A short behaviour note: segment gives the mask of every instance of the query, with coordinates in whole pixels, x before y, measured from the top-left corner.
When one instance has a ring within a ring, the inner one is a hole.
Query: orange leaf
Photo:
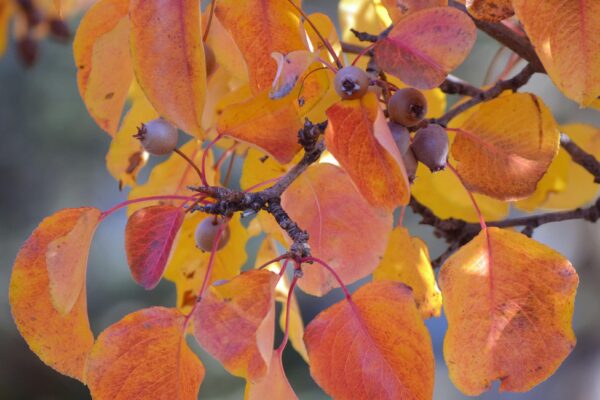
[[[448,7],[436,7],[419,11],[404,18],[391,30],[388,36],[375,47],[375,57],[379,66],[385,71],[395,75],[407,84],[422,89],[430,89],[442,83],[446,76],[463,62],[470,52],[476,40],[476,29],[474,24],[468,16],[456,9]]]
[[[292,219],[303,229],[307,230],[312,254],[329,264],[338,274],[345,284],[350,284],[368,275],[374,271],[385,251],[388,236],[392,227],[392,217],[390,213],[384,213],[368,204],[357,191],[346,173],[338,167],[331,164],[323,163],[312,166],[286,190],[282,196],[282,205]],[[303,269],[304,277],[297,282],[301,289],[313,295],[322,296],[339,285],[327,270],[317,265],[308,265]]]
[[[93,344],[93,335],[90,329],[87,312],[86,287],[82,285],[77,300],[67,315],[63,315],[53,306],[47,262],[47,252],[49,247],[55,240],[66,236],[74,229],[84,214],[91,213],[90,208],[79,208],[62,210],[43,220],[22,247],[18,254],[13,267],[9,291],[9,299],[14,320],[21,335],[35,354],[46,364],[63,374],[84,381],[84,368],[88,354]]]
[[[431,399],[433,395],[434,369],[434,360],[431,342],[428,332],[416,308],[410,288],[400,283],[381,281],[366,284],[353,294],[352,301],[343,300],[319,314],[307,327],[304,339],[308,348],[311,375],[322,388],[333,398],[348,399]]]
[[[68,233],[53,240],[48,244],[46,254],[46,262],[50,288],[50,292],[55,309],[63,315],[68,314],[76,303],[85,284],[88,255],[93,236],[101,217],[101,211],[95,208],[81,208],[82,212],[76,223]]]
[[[199,137],[203,136],[201,124],[206,88],[206,74],[204,50],[201,40],[200,6],[197,0],[175,0],[167,2],[160,0],[132,0],[130,7],[131,29],[131,51],[136,77],[146,95],[158,113],[184,131]]]
[[[304,44],[299,34],[299,28],[300,22],[296,11],[287,1],[275,0],[250,0],[242,2],[238,0],[220,0],[216,3],[215,14],[224,26],[230,33],[240,49],[248,67],[251,91],[255,94],[262,92],[270,87],[276,74],[277,64],[271,57],[271,53],[276,52],[287,54],[295,50],[304,50]],[[300,0],[295,2],[300,5]]]
[[[270,98],[275,99],[283,98],[291,92],[299,79],[313,62],[315,58],[314,54],[307,50],[298,50],[287,54],[283,54],[278,52],[273,52],[272,57],[277,63],[278,68],[269,95]]]
[[[440,272],[440,280],[444,301],[444,308],[448,321],[448,329],[444,344],[444,354],[452,382],[467,395],[477,395],[490,388],[493,380],[501,379],[500,390],[521,392],[529,390],[553,374],[575,345],[575,338],[571,325],[575,294],[578,283],[578,276],[569,261],[553,250],[519,233],[490,227],[487,234],[481,233],[447,260]]]
[[[93,398],[97,400],[119,400],[134,399],[139,400],[162,399],[195,400],[205,373],[204,366],[186,344],[184,330],[186,322],[186,317],[177,310],[160,307],[151,307],[128,315],[102,332],[93,347],[87,366],[87,382]]]
[[[423,318],[438,317],[441,311],[442,301],[441,294],[435,280],[427,246],[422,240],[416,237],[412,237],[407,229],[402,227],[397,227],[392,232],[383,259],[373,274],[373,280],[389,280],[403,283],[412,288],[417,308]]]
[[[200,302],[193,315],[194,321],[194,332],[196,339],[206,351],[221,362],[227,371],[234,375],[244,377],[251,381],[256,381],[267,374],[271,359],[274,337],[274,319],[275,315],[274,296],[277,275],[267,270],[252,270],[243,273],[226,283],[216,286],[212,286]]]
[[[246,385],[244,400],[297,400],[298,398],[294,392],[285,374],[282,363],[281,357],[277,351],[273,351],[268,374],[262,378],[257,382],[248,381]]]
[[[399,154],[389,153],[394,150],[398,153],[397,147],[389,145],[389,141],[393,143],[393,139],[377,103],[377,99],[371,92],[359,100],[346,100],[336,103],[327,110],[329,121],[328,127],[325,137],[327,148],[334,156],[342,167],[348,174],[360,192],[370,204],[390,210],[401,204],[407,204],[409,200],[409,186],[403,163]],[[376,126],[377,119],[380,123]]]
[[[555,121],[543,102],[534,95],[525,93],[519,93],[500,97],[483,104],[464,121],[457,126],[459,130],[452,146],[452,155],[458,161],[457,170],[469,189],[502,200],[513,200],[525,197],[533,193],[538,182],[547,170],[559,149],[559,132]]]
[[[587,106],[594,102],[600,94],[600,2],[596,1],[525,0],[513,0],[513,7],[546,70],[548,74],[555,84],[565,95],[583,106]],[[561,29],[549,29],[549,27],[558,27]]]
[[[512,0],[467,0],[466,4],[468,12],[476,18],[482,20],[494,22],[498,22],[514,15],[514,11],[512,5]]]
[[[129,0],[100,0],[92,6],[81,21],[74,40],[73,47],[75,62],[78,69],[77,75],[80,94],[91,116],[101,128],[113,136],[117,130],[129,88],[134,76],[130,57],[128,40],[130,25],[128,15]]]
[[[146,289],[153,289],[159,282],[166,267],[174,240],[182,225],[185,213],[184,209],[180,206],[162,205],[157,205],[140,209],[131,215],[127,223],[125,235],[125,244],[129,267],[135,280]]]
[[[278,100],[270,99],[268,89],[253,97],[246,98],[242,101],[227,107],[223,110],[217,123],[217,131],[222,134],[258,147],[271,155],[280,163],[286,163],[291,161],[300,148],[297,137],[297,133],[303,126],[297,110],[294,104],[295,96],[291,95]]]
[[[9,37],[9,25],[10,19],[14,11],[13,5],[10,0],[0,0],[0,57],[3,55],[6,49]]]
[[[386,8],[393,23],[398,23],[403,18],[411,14],[424,9],[435,7],[442,7],[448,5],[448,0],[381,0],[382,3]]]

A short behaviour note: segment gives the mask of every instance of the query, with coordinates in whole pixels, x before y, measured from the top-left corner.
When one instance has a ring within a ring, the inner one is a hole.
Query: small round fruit
[[[223,229],[219,242],[215,250],[219,250],[222,248],[228,243],[230,236],[230,229],[228,225],[226,225],[222,228],[224,224],[228,224],[223,218],[216,218],[211,216],[204,219],[197,226],[195,233],[195,241],[198,248],[204,251],[212,251],[217,235],[220,229]]]
[[[343,68],[342,68],[336,73],[334,81],[334,86],[337,93],[342,99],[357,99],[363,97],[366,93],[369,86],[370,80],[366,72],[359,68],[354,66],[348,66]]]
[[[178,132],[176,127],[167,121],[161,118],[157,118],[142,125],[138,130],[138,133],[133,137],[139,139],[144,149],[149,153],[155,155],[165,155],[170,153],[176,148],[178,140]]]
[[[410,143],[410,133],[407,128],[401,125],[395,123],[389,120],[388,125],[391,132],[393,138],[401,154],[403,154],[408,150]]]
[[[207,76],[210,76],[216,70],[217,66],[216,58],[214,53],[210,46],[205,43],[203,44],[205,56],[205,64]]]
[[[409,183],[413,183],[416,177],[416,173],[418,164],[417,160],[411,148],[407,148],[406,152],[402,154],[402,159],[403,159],[406,172]]]
[[[425,97],[419,90],[412,88],[404,88],[396,91],[391,97],[388,104],[388,112],[390,120],[406,127],[411,127],[416,125],[424,118],[427,113],[427,102]]]
[[[411,148],[414,153],[417,160],[429,167],[431,171],[439,171],[445,168],[447,161],[449,145],[448,136],[445,130],[442,126],[435,124],[431,124],[418,130],[412,143]]]

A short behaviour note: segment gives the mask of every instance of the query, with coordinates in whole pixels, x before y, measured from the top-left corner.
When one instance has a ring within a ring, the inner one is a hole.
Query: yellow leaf
[[[139,140],[133,137],[142,123],[145,123],[158,117],[158,115],[144,95],[133,97],[131,107],[124,118],[121,126],[112,141],[106,156],[106,165],[108,170],[114,178],[118,180],[121,186],[126,185],[135,186],[137,174],[146,163],[147,159],[147,154],[145,154]]]
[[[181,157],[174,152],[167,160],[154,167],[147,182],[132,189],[128,196],[130,200],[149,196],[166,195],[185,195],[190,196],[194,193],[187,188],[191,185],[197,185],[201,183],[200,179],[192,167]],[[201,167],[203,150],[201,149],[200,144],[196,139],[192,139],[180,148],[181,151],[194,161],[196,166]],[[171,201],[166,201],[154,201],[142,202],[131,204],[128,208],[128,216],[137,210],[155,204],[170,204]],[[215,178],[215,174],[212,168],[213,162],[212,152],[209,152],[206,161],[206,177],[209,184],[213,183]],[[175,204],[181,204],[181,200],[177,200]]]
[[[518,93],[500,97],[483,104],[463,122],[458,125],[456,137],[452,146],[452,155],[457,162],[456,169],[469,189],[502,200],[516,200],[531,195],[557,153],[559,146],[559,130],[548,108],[535,95]]]
[[[340,0],[338,7],[340,30],[343,41],[355,44],[364,45],[350,30],[351,29],[377,34],[389,26],[392,22],[386,9],[380,0]]]
[[[402,227],[397,227],[391,233],[383,259],[373,274],[373,280],[389,280],[403,283],[411,287],[417,308],[424,319],[434,316],[438,317],[441,311],[442,301],[441,295],[436,283],[428,252],[427,246],[420,238],[412,237],[407,229]]]
[[[432,210],[434,214],[443,219],[450,218],[456,218],[465,220],[471,222],[478,222],[479,218],[474,209],[467,192],[457,177],[449,169],[433,173],[424,165],[420,164],[417,170],[416,179],[411,189],[412,195],[420,202]],[[494,199],[487,196],[475,193],[474,197],[483,215],[486,220],[500,220],[507,216],[509,212],[509,203]]]
[[[484,231],[448,259],[441,269],[440,280],[448,326],[444,344],[444,354],[452,382],[466,395],[477,395],[490,388],[494,380],[501,380],[500,390],[521,392],[529,390],[552,375],[572,350],[576,341],[571,325],[576,288],[578,284],[578,277],[570,262],[557,252],[521,234],[492,227],[488,230],[489,238]]]
[[[529,0],[513,0],[513,5],[516,15],[523,24],[526,32],[534,47],[548,74],[555,84],[565,95],[583,106],[589,106],[600,94],[600,2],[596,1]]]

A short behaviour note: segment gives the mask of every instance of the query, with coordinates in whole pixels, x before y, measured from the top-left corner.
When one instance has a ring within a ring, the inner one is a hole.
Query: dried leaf
[[[128,315],[102,332],[95,343],[87,365],[87,381],[93,398],[99,400],[115,400],[136,399],[140,400],[161,399],[171,399],[188,400],[197,399],[198,391],[205,374],[204,366],[186,344],[184,330],[187,318],[177,310],[160,307],[153,307],[137,311]]]
[[[410,288],[400,283],[381,281],[364,285],[353,294],[351,302],[344,300],[327,309],[320,314],[306,327],[305,340],[309,353],[311,375],[327,394],[334,398],[345,399],[431,399],[433,395],[434,369],[434,358],[429,334],[415,306]]]
[[[551,376],[575,346],[575,338],[571,325],[575,294],[578,283],[578,276],[569,261],[553,250],[521,234],[491,227],[488,231],[489,238],[484,231],[447,260],[440,271],[440,282],[448,324],[444,345],[444,354],[452,382],[465,394],[477,395],[490,388],[493,381],[499,379],[501,391],[527,391]]]
[[[512,0],[467,0],[466,5],[468,12],[477,19],[493,22],[499,22],[514,15],[514,11],[512,5]]]

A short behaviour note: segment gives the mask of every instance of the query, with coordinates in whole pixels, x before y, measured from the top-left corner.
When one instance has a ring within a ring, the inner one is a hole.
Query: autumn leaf
[[[388,280],[403,283],[412,288],[416,306],[423,318],[438,317],[441,311],[442,301],[441,294],[437,285],[431,264],[427,246],[421,239],[411,236],[408,230],[402,227],[397,227],[391,233],[383,259],[373,274],[374,281]]]
[[[134,76],[130,57],[128,40],[130,25],[128,15],[129,0],[100,0],[93,5],[81,21],[74,40],[73,47],[75,62],[78,69],[77,73],[78,85],[81,96],[91,116],[101,128],[112,136],[116,133],[128,92]]]
[[[452,155],[458,162],[456,169],[467,187],[471,190],[502,200],[514,200],[526,197],[534,192],[537,184],[547,170],[558,151],[559,143],[559,131],[552,115],[542,101],[535,95],[524,93],[518,93],[497,98],[483,104],[463,122],[457,126],[457,134],[451,149]]]
[[[284,164],[290,161],[300,149],[296,135],[303,125],[295,105],[293,95],[277,100],[270,99],[268,89],[256,95],[244,98],[239,102],[223,108],[216,127],[219,133],[258,147],[273,157],[279,162]],[[229,99],[224,99],[225,103]]]
[[[448,329],[444,343],[444,354],[453,383],[465,394],[477,395],[490,388],[493,381],[499,379],[501,391],[527,391],[551,376],[575,346],[575,338],[571,325],[575,294],[578,283],[578,277],[570,262],[557,252],[521,234],[512,231],[489,227],[486,235],[484,231],[447,260],[440,271],[440,284],[444,300],[444,308],[448,321]]]
[[[600,94],[600,2],[594,1],[526,0],[513,0],[512,5],[548,74],[558,88],[568,97],[583,106],[589,106]],[[553,26],[561,29],[547,29]]]
[[[222,363],[226,370],[234,375],[244,377],[254,382],[267,374],[272,356],[275,311],[274,304],[274,293],[278,275],[266,270],[252,270],[243,273],[226,283],[211,287],[198,305],[193,315],[195,338],[205,350]]]
[[[540,182],[534,194],[540,194],[544,200],[535,205],[545,209],[568,210],[583,206],[596,199],[600,188],[590,173],[580,165],[574,162],[566,151],[561,148],[557,156],[551,165],[548,172]],[[561,125],[561,131],[565,132],[571,140],[597,159],[600,159],[600,129],[592,125],[578,124]],[[555,190],[548,190],[544,193],[537,192],[540,187],[548,175],[549,185],[553,182],[559,188]],[[517,207],[528,209],[518,202]]]
[[[335,25],[328,15],[321,13],[313,13],[308,16],[310,20],[322,37],[326,40],[337,55],[340,56],[341,50],[341,43]],[[314,29],[312,27],[308,20],[305,20],[302,26],[304,33],[301,37],[308,39],[305,43],[306,48],[309,49],[323,59],[333,63],[335,59]]]
[[[21,335],[35,354],[45,363],[59,372],[84,382],[84,369],[87,357],[94,341],[88,320],[85,282],[76,282],[81,277],[77,260],[70,257],[64,257],[70,264],[66,266],[54,265],[53,270],[55,290],[63,287],[69,276],[66,272],[74,272],[76,277],[75,283],[81,284],[76,301],[65,315],[54,306],[55,301],[52,297],[48,258],[54,263],[60,261],[54,256],[48,257],[48,251],[56,250],[56,246],[62,244],[72,251],[75,244],[79,239],[73,236],[72,232],[89,234],[91,222],[96,214],[95,209],[87,208],[63,209],[43,220],[22,247],[18,254],[14,264],[9,287],[9,299],[13,317]],[[67,304],[73,292],[69,291],[61,301]]]
[[[106,156],[106,165],[108,170],[114,178],[118,180],[120,187],[124,185],[135,186],[138,173],[145,164],[147,160],[147,156],[144,152],[140,142],[134,135],[141,124],[150,121],[159,117],[159,116],[143,94],[137,93],[132,99],[132,105],[125,116],[119,129],[112,141]]]
[[[183,222],[185,211],[182,207],[167,205],[157,205],[140,209],[130,216],[127,223],[125,234],[125,245],[128,262],[132,275],[136,281],[146,289],[153,289],[159,282],[166,267],[174,240]]]
[[[242,2],[238,0],[219,0],[216,4],[215,15],[230,33],[237,44],[246,62],[248,69],[251,90],[254,95],[266,90],[271,86],[277,70],[277,63],[270,57],[273,52],[287,54],[296,50],[304,50],[304,45],[299,34],[299,19],[296,11],[287,1],[275,0],[250,0]]]
[[[193,185],[197,185],[201,183],[200,179],[194,170],[180,155],[173,153],[167,160],[157,165],[153,168],[149,178],[144,184],[134,187],[129,194],[128,198],[131,200],[149,196],[166,195],[192,195],[187,186]],[[203,153],[200,143],[193,138],[179,149],[194,162],[196,166],[200,167]],[[173,201],[150,201],[146,202],[131,204],[128,208],[128,216],[137,210],[144,207],[155,204],[169,204]],[[212,152],[208,152],[206,160],[206,178],[208,183],[212,184],[215,178],[215,174],[212,168],[208,168],[213,164]],[[180,205],[182,201],[179,200],[174,203]]]
[[[297,400],[298,398],[294,392],[285,374],[280,355],[277,351],[273,351],[268,374],[256,382],[247,381],[245,391],[244,400],[262,400],[266,399],[273,400]]]
[[[311,375],[323,390],[333,398],[346,399],[431,399],[433,395],[434,369],[434,358],[429,334],[416,308],[410,288],[402,284],[388,281],[380,281],[364,285],[352,295],[352,301],[344,300],[327,309],[317,316],[307,327],[304,339],[308,349]]]
[[[401,19],[411,14],[424,9],[436,7],[443,7],[448,5],[448,0],[381,0],[381,3],[386,7],[391,19],[394,24],[398,23]]]
[[[14,11],[13,5],[10,0],[0,0],[0,58],[4,53],[7,46],[9,35],[9,25],[10,19]]]
[[[420,164],[417,169],[416,178],[411,188],[411,192],[415,199],[427,207],[437,216],[443,219],[452,218],[462,219],[471,222],[479,222],[479,217],[473,206],[468,193],[454,173],[448,169],[432,173],[426,165]],[[486,220],[499,220],[504,218],[509,214],[510,204],[478,193],[473,194],[482,214]]]
[[[409,200],[409,186],[404,166],[395,144],[391,146],[393,139],[377,103],[377,99],[371,92],[359,100],[346,100],[340,101],[328,109],[327,114],[329,122],[325,137],[327,149],[332,153],[342,167],[348,174],[360,192],[370,204],[390,210],[401,204],[407,204]]]
[[[57,237],[48,244],[46,254],[46,262],[52,301],[56,310],[63,315],[70,313],[77,301],[85,284],[88,256],[93,236],[101,218],[101,211],[95,208],[84,208],[76,223],[69,232],[62,236]]]
[[[388,27],[392,22],[386,8],[379,2],[375,2],[372,0],[340,0],[338,5],[339,23],[342,40],[353,44],[364,45],[351,31],[351,29],[364,32],[379,33]]]
[[[275,76],[269,96],[270,98],[275,99],[283,98],[290,93],[300,78],[314,61],[315,57],[309,50],[298,50],[285,54],[277,52],[272,53],[272,57],[277,63],[277,72]]]
[[[87,364],[87,381],[92,397],[98,400],[109,399],[113,400],[138,399],[174,399],[187,400],[197,399],[198,390],[205,374],[204,366],[186,344],[184,328],[186,323],[186,317],[177,310],[160,307],[153,307],[137,311],[128,315],[102,332],[94,345]]]
[[[498,22],[514,15],[514,11],[512,5],[512,0],[466,0],[466,6],[469,13],[476,18],[481,20],[493,22]]]
[[[218,69],[224,69],[237,81],[241,83],[248,83],[248,68],[241,52],[231,35],[223,25],[218,18],[213,16],[209,32],[205,42],[209,46],[213,52],[217,61]],[[211,12],[209,7],[205,12],[203,16],[203,26],[207,26],[204,22],[208,20],[208,14]]]
[[[468,16],[456,9],[448,7],[435,7],[416,12],[402,19],[398,24],[394,26],[385,39],[378,41],[375,51],[375,58],[379,66],[385,71],[396,76],[409,85],[422,89],[430,89],[439,85],[446,78],[447,74],[460,65],[469,54],[476,40],[476,29],[474,24]]]
[[[196,228],[203,219],[215,217],[199,212],[186,215],[178,237],[173,247],[172,253],[163,277],[176,284],[177,294],[177,306],[187,311],[196,303],[196,295],[203,283],[210,258],[210,252],[204,252],[196,247],[195,236],[194,236]],[[233,217],[228,224],[230,231],[230,238],[226,245],[215,254],[213,267],[209,282],[214,282],[220,280],[232,279],[239,274],[241,269],[247,261],[247,255],[245,247],[249,237],[247,230],[242,224],[239,217]]]
[[[206,72],[204,50],[201,40],[200,13],[200,4],[193,0],[175,0],[168,2],[160,0],[132,0],[130,6],[131,32],[131,52],[136,78],[147,97],[158,113],[184,131],[198,137],[203,137],[201,124],[206,88]]]
[[[385,251],[388,236],[391,231],[392,223],[392,216],[370,206],[356,190],[346,173],[338,167],[330,164],[318,164],[312,166],[285,191],[282,197],[282,206],[296,223],[308,232],[311,253],[329,264],[338,274],[345,284],[350,284],[370,274],[377,266]],[[303,267],[304,277],[297,283],[302,290],[313,295],[321,296],[340,285],[328,271],[316,265]]]

